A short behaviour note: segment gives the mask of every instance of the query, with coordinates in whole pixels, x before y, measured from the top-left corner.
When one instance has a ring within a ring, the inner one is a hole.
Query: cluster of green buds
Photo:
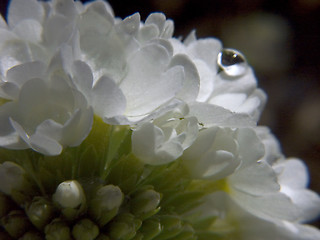
[[[104,123],[96,117],[94,126],[90,135],[80,146],[66,149],[58,156],[44,156],[31,150],[14,151],[1,149],[0,170],[1,174],[0,189],[0,239],[7,239],[36,240],[40,239],[55,240],[95,240],[164,240],[168,239],[185,240],[200,239],[201,234],[205,234],[205,227],[193,218],[188,217],[185,213],[199,204],[201,197],[205,195],[205,190],[197,190],[197,183],[191,179],[179,161],[165,165],[157,166],[146,165],[131,153],[131,130],[126,126],[112,126]]]

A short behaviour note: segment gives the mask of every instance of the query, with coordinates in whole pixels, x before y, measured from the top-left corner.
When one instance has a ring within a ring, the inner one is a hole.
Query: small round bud
[[[131,206],[131,212],[135,215],[150,215],[147,213],[152,213],[158,206],[160,202],[161,197],[160,193],[157,192],[152,189],[148,189],[137,193],[133,197],[130,202]]]
[[[90,220],[88,219],[82,219],[75,224],[72,230],[72,234],[75,239],[78,240],[91,240],[96,239],[96,238],[99,234],[99,229],[97,225]]]
[[[26,209],[26,213],[28,216],[31,222],[39,229],[41,229],[47,224],[51,221],[54,216],[54,207],[53,207],[51,202],[50,202],[46,199],[42,197],[35,197],[30,204]]]
[[[24,232],[25,234],[31,226],[31,224],[28,219],[25,215],[23,211],[17,210],[13,210],[6,216],[1,219],[1,226],[7,231],[10,236],[17,239],[22,236],[23,236]]]
[[[63,221],[59,219],[54,219],[50,224],[45,227],[45,239],[48,240],[58,240],[56,239],[63,240],[71,240],[71,234],[70,229],[67,224]]]
[[[80,206],[85,200],[85,196],[81,185],[75,180],[71,180],[69,181],[65,181],[59,184],[53,196],[53,200],[58,203],[59,203],[61,207],[66,208],[76,208]]]
[[[132,239],[136,234],[137,229],[141,226],[141,220],[137,219],[132,215],[128,213],[123,213],[125,214],[118,215],[116,219],[115,219],[110,223],[108,231],[110,237],[113,239],[123,240]]]
[[[6,195],[10,195],[13,189],[19,189],[21,188],[23,184],[25,171],[17,163],[7,161],[1,164],[0,165],[0,191],[6,194]]]
[[[75,180],[71,180],[69,181],[65,181],[59,184],[57,188],[55,193],[53,195],[53,201],[56,202],[61,209],[62,214],[69,220],[72,220],[76,218],[84,212],[86,208],[86,200],[84,192],[82,186]]]
[[[20,240],[41,240],[43,239],[40,234],[40,233],[32,231],[30,231],[26,233],[20,238],[18,239]]]
[[[148,219],[144,221],[140,229],[139,228],[139,232],[143,234],[144,238],[142,239],[147,240],[151,240],[161,233],[162,229],[161,223],[160,223],[159,219],[155,218],[156,219]]]
[[[92,217],[98,222],[100,226],[103,226],[107,224],[111,219],[115,217],[123,201],[123,194],[120,188],[116,186],[112,185],[107,185],[98,189],[95,195],[91,201],[90,200],[89,208],[89,212]]]

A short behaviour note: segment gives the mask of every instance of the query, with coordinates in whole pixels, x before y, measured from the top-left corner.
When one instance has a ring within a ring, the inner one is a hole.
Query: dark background
[[[222,40],[224,46],[238,49],[244,53],[255,70],[259,82],[259,86],[267,92],[269,99],[265,110],[260,121],[260,125],[268,125],[281,142],[283,151],[287,157],[294,156],[305,160],[309,168],[311,179],[310,188],[320,193],[320,61],[320,0],[314,0],[226,0],[222,1],[208,0],[142,0],[132,1],[110,0],[116,16],[123,18],[136,12],[140,12],[143,21],[150,13],[156,11],[164,12],[168,18],[174,19],[175,25],[175,37],[186,37],[191,30],[195,29],[199,38],[214,36]],[[8,1],[0,0],[1,14],[5,13]],[[320,226],[319,220],[315,225]]]

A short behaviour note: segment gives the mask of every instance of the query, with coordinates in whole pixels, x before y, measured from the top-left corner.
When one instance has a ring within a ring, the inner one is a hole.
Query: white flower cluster
[[[196,39],[193,31],[183,42],[173,37],[173,22],[160,13],[152,13],[143,24],[138,13],[123,19],[115,18],[111,8],[106,2],[98,0],[85,4],[71,0],[56,0],[41,2],[34,0],[11,0],[7,22],[0,17],[0,96],[2,104],[0,108],[0,146],[9,149],[32,149],[44,155],[59,155],[65,147],[78,146],[90,133],[94,116],[100,117],[108,125],[130,125],[132,129],[132,151],[144,163],[154,165],[166,164],[179,159],[188,170],[192,178],[224,181],[225,187],[207,196],[197,210],[203,213],[196,218],[218,217],[212,229],[218,232],[234,231],[245,240],[272,239],[320,239],[320,232],[315,228],[301,224],[317,217],[320,212],[320,199],[317,194],[306,189],[308,180],[307,169],[299,159],[286,160],[281,153],[277,142],[267,129],[256,125],[266,100],[265,94],[259,89],[253,71],[247,64],[242,54],[232,49],[223,49],[221,44],[216,38]],[[186,215],[194,216],[194,209]]]

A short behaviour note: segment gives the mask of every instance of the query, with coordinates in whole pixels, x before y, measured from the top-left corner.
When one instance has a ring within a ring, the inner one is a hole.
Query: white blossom
[[[153,165],[159,165],[168,163],[173,161],[182,155],[183,151],[189,147],[197,137],[198,129],[198,123],[196,117],[185,117],[188,110],[185,106],[181,106],[172,110],[157,118],[151,122],[147,122],[140,125],[133,131],[132,138],[132,149],[134,154],[144,162]]]
[[[12,149],[22,149],[31,148],[46,155],[56,155],[60,154],[64,146],[77,146],[86,138],[90,131],[93,119],[92,109],[87,104],[85,97],[78,91],[71,86],[70,80],[59,64],[56,67],[56,61],[58,58],[53,60],[48,68],[36,62],[22,64],[10,69],[7,74],[7,78],[10,82],[16,88],[12,95],[13,100],[6,103],[0,106],[0,146]]]
[[[306,167],[301,160],[293,158],[286,159],[277,140],[266,127],[256,126],[266,101],[265,93],[258,87],[254,72],[243,55],[236,50],[223,48],[221,42],[215,38],[197,39],[193,31],[184,41],[173,37],[174,22],[161,13],[151,13],[143,23],[138,12],[124,19],[116,18],[110,5],[102,0],[83,4],[79,1],[67,0],[40,1],[34,0],[12,0],[8,12],[7,23],[0,15],[0,146],[5,153],[0,160],[0,189],[6,196],[1,198],[3,204],[7,197],[28,208],[33,200],[40,199],[26,188],[20,193],[25,176],[32,177],[32,189],[39,189],[41,193],[40,209],[55,204],[62,217],[57,219],[51,208],[39,217],[39,223],[47,235],[71,237],[71,233],[80,238],[86,227],[93,226],[94,230],[88,237],[129,239],[146,237],[164,239],[184,239],[186,232],[191,239],[201,238],[201,234],[220,234],[227,239],[287,239],[316,240],[320,238],[319,230],[304,224],[320,216],[320,197],[307,188],[309,179]],[[21,151],[28,158],[24,162],[14,150],[32,149],[40,154],[33,154],[31,150]],[[48,163],[46,156],[56,156],[54,163]],[[53,189],[53,183],[61,183]],[[2,228],[10,232],[3,223]]]

